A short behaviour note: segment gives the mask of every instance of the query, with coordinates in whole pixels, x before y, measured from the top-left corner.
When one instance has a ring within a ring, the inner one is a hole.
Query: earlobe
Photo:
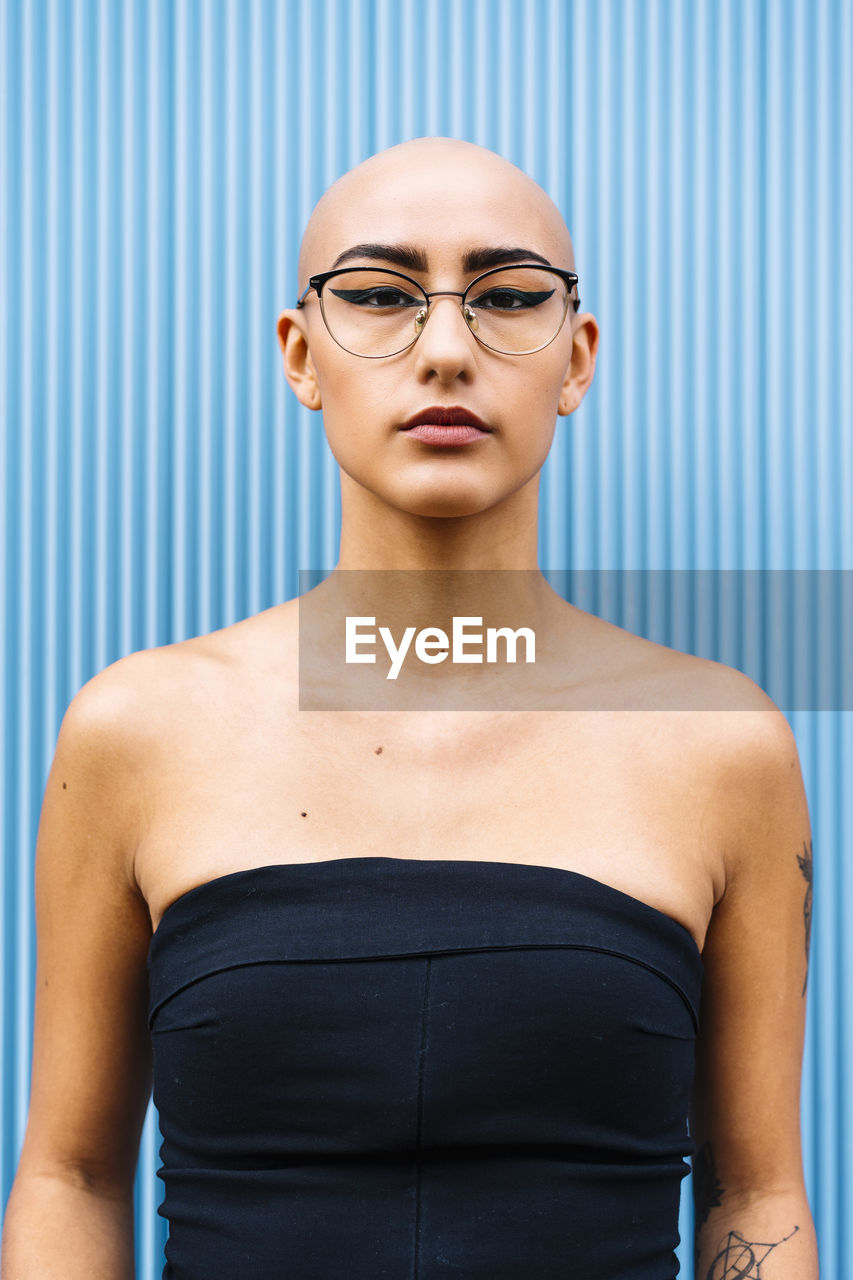
[[[575,379],[569,376],[564,384],[561,393],[558,405],[558,416],[568,416],[576,409],[582,397],[582,393],[578,395]]]
[[[572,359],[562,388],[558,406],[558,416],[566,416],[574,412],[582,400],[593,378],[598,347],[599,331],[594,315],[586,314],[578,317],[578,323],[573,336]]]
[[[301,318],[291,310],[282,311],[277,322],[277,332],[282,354],[285,376],[295,395],[304,406],[313,410],[319,410],[322,404],[318,380]]]

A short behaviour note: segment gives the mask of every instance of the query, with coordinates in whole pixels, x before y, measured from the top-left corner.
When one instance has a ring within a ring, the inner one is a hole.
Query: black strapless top
[[[150,1017],[165,1199],[160,1211],[170,1223],[164,1277],[185,1280],[665,1280],[677,1275],[679,1188],[693,1147],[686,1127],[703,964],[692,936],[669,916],[592,878],[565,870],[512,863],[359,857],[237,871],[192,889],[167,908],[149,953]]]

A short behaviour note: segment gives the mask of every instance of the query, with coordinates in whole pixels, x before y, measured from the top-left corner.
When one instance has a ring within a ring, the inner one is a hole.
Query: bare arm
[[[818,1262],[815,1236],[802,1173],[799,1104],[811,898],[811,841],[807,809],[793,736],[780,714],[770,711],[743,714],[742,741],[726,780],[731,827],[726,856],[726,890],[714,911],[703,955],[705,977],[691,1122],[697,1151],[694,1161],[696,1280],[818,1280]]]
[[[66,714],[45,794],[36,857],[36,908],[38,947],[31,1098],[27,1132],[5,1219],[2,1246],[2,1280],[127,1280],[134,1275],[132,1193],[140,1133],[150,1092],[151,1067],[147,1017],[147,951],[151,930],[147,908],[132,879],[132,843],[140,818],[140,760],[133,746],[127,671],[112,669],[84,689]]]

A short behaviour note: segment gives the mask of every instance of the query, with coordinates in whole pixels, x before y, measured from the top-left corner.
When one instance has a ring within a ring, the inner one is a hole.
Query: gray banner
[[[843,570],[596,570],[592,571],[306,570],[300,572],[300,708],[307,710],[756,710],[768,705],[760,690],[785,712],[853,710],[853,571]]]

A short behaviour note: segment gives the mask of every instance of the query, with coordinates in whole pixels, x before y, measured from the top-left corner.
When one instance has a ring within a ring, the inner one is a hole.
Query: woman
[[[816,1244],[802,1177],[798,1113],[811,863],[808,817],[792,734],[774,705],[741,674],[646,643],[557,598],[537,568],[538,482],[558,416],[572,414],[592,380],[599,335],[594,317],[579,310],[570,238],[558,211],[535,183],[490,151],[445,139],[420,139],[375,156],[331,187],[313,213],[301,248],[299,304],[279,317],[285,375],[303,406],[321,410],[341,472],[343,530],[337,572],[314,591],[210,636],[126,658],[85,686],[66,715],[45,797],[37,857],[38,973],[31,1113],[4,1234],[4,1279],[132,1275],[132,1181],[152,1073],[163,1135],[168,1277],[340,1277],[653,1280],[675,1275],[679,1184],[695,1148],[697,1277],[816,1280]],[[517,633],[516,662],[452,660],[449,637],[458,618]]]

